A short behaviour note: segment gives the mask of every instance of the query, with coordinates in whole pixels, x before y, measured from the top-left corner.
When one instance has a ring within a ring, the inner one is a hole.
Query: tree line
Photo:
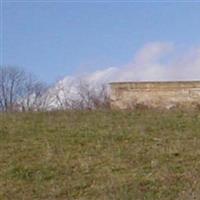
[[[90,109],[109,108],[109,97],[108,93],[107,86],[103,84],[97,86],[90,83],[83,79],[75,80],[66,86],[64,85],[55,85],[55,87],[51,87],[47,84],[37,78],[37,77],[21,68],[10,66],[0,66],[0,112],[14,112],[19,111],[23,112],[30,111],[64,110],[71,109]]]

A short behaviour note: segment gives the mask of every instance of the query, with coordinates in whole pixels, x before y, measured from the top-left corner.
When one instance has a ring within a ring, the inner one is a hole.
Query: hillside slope
[[[23,199],[30,200],[90,200],[101,199],[108,200],[125,200],[129,199],[140,200],[146,199],[151,200],[177,200],[200,199],[200,113],[196,111],[191,112],[173,111],[155,111],[148,110],[144,111],[124,112],[121,111],[67,112],[5,114],[0,116],[0,199],[5,200],[19,200]]]

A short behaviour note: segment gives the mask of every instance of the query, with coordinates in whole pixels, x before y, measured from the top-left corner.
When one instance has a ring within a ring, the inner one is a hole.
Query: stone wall
[[[139,105],[142,105],[150,107],[157,107],[170,108],[179,105],[189,105],[200,104],[200,81],[192,81],[188,82],[122,82],[110,83],[111,91],[111,97],[110,95],[111,103],[111,108],[126,109],[132,108]]]

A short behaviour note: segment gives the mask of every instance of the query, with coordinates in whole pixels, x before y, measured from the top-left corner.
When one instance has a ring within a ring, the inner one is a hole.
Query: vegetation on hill
[[[141,200],[145,199],[152,200],[179,200],[200,199],[200,113],[196,111],[189,112],[185,111],[169,111],[137,110],[132,112],[124,111],[81,111],[34,113],[14,113],[0,114],[0,199],[5,200],[88,200],[93,200],[97,199],[102,200]]]
[[[37,111],[64,110],[69,110],[100,109],[104,109],[109,107],[109,100],[108,83],[104,82],[100,83],[96,82],[92,82],[86,77],[81,77],[77,79],[65,78],[50,86],[36,78],[33,74],[29,73],[22,69],[17,67],[9,66],[0,66],[0,112],[11,112],[24,111],[30,112]]]

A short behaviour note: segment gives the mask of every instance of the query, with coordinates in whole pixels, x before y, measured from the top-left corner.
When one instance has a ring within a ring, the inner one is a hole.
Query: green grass
[[[157,111],[149,110],[139,111],[132,112],[114,111],[98,111],[35,113],[0,114],[0,200],[103,200],[183,200],[200,199],[200,112],[194,111]]]

